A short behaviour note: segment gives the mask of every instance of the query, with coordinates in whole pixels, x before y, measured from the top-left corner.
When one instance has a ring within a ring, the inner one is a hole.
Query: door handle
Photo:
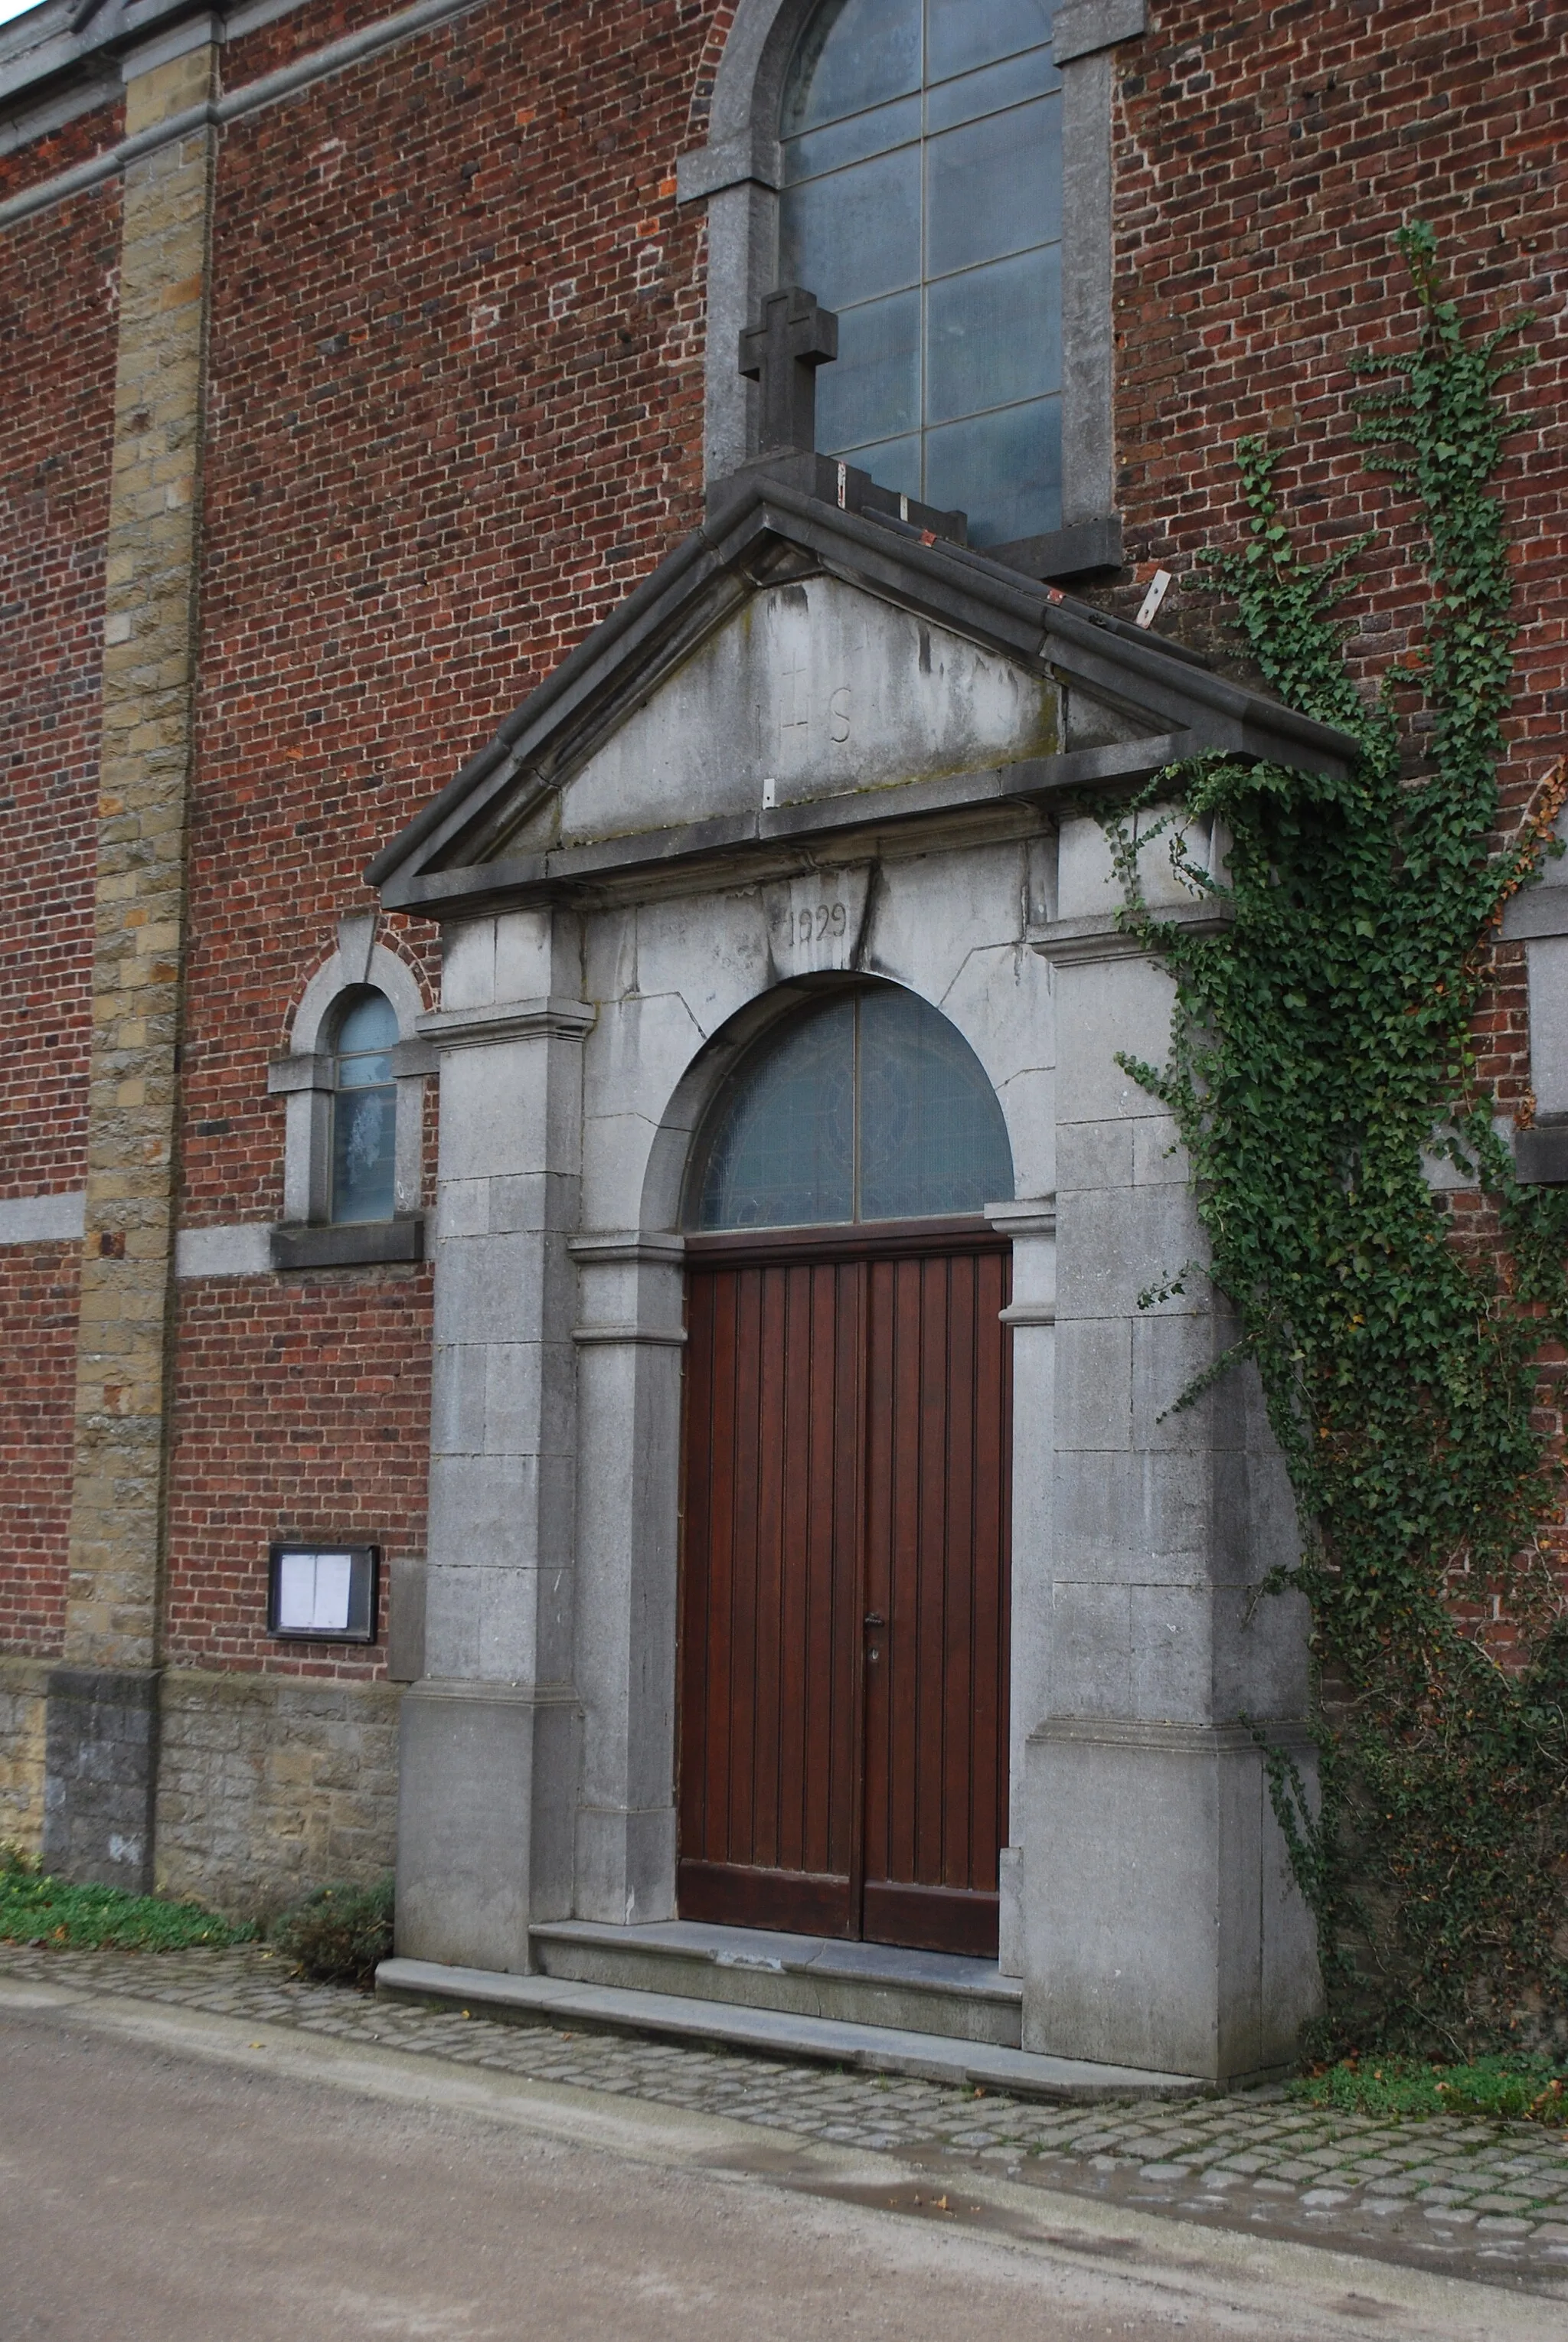
[[[866,1629],[880,1629],[884,1626],[885,1622],[882,1615],[874,1612],[870,1612],[864,1616],[864,1625]]]

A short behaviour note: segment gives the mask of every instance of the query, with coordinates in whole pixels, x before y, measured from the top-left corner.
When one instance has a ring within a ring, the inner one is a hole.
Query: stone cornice
[[[1074,966],[1154,956],[1145,943],[1114,914],[1058,920],[1028,929],[1027,939],[1030,946],[1056,966]],[[1233,921],[1229,908],[1208,901],[1192,905],[1162,907],[1151,914],[1156,920],[1196,937],[1222,933]]]
[[[40,11],[45,36],[6,56],[0,42],[0,154],[13,151],[117,96],[125,72],[144,70],[155,51],[175,56],[185,37],[231,38],[288,10],[265,7],[235,10],[223,21],[183,0],[173,5],[108,9],[79,38],[69,35],[69,10]],[[25,189],[0,205],[0,229],[118,175],[139,158],[208,127],[219,126],[293,95],[378,52],[480,5],[478,0],[415,0],[415,5],[356,30],[271,73],[117,142],[83,163]]]
[[[684,1236],[672,1232],[631,1231],[587,1234],[568,1239],[567,1252],[584,1267],[634,1266],[678,1266],[684,1262],[686,1247]]]
[[[1546,878],[1521,890],[1507,902],[1499,931],[1500,939],[1507,942],[1568,936],[1568,884]]]
[[[592,1005],[558,996],[427,1013],[419,1019],[420,1031],[440,1050],[466,1046],[487,1046],[519,1039],[555,1038],[581,1042],[592,1028],[597,1013]]]
[[[1059,66],[1114,46],[1125,40],[1142,35],[1146,27],[1146,0],[1064,0],[1054,17],[1052,39],[1054,58]]]

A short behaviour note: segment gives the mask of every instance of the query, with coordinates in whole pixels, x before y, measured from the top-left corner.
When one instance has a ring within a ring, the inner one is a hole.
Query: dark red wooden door
[[[1006,1246],[987,1233],[934,1226],[694,1242],[689,1286],[681,1688],[679,1905],[684,1917],[991,1954],[996,1946],[997,1854],[1006,1834],[1009,1355],[1004,1326],[1010,1264]]]

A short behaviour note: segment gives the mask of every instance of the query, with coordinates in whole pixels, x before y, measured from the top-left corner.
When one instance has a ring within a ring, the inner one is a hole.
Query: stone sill
[[[1522,1183],[1554,1186],[1568,1185],[1568,1123],[1538,1125],[1519,1130],[1514,1138],[1515,1173]]]
[[[271,1234],[272,1267],[278,1272],[353,1267],[390,1263],[416,1263],[424,1259],[424,1215],[413,1215],[385,1222],[336,1226],[279,1226]]]

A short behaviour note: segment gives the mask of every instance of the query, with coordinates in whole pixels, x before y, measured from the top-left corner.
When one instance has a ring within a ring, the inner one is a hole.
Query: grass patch
[[[373,1887],[356,1887],[341,1883],[320,1887],[275,1919],[269,1929],[269,1941],[295,1962],[299,1972],[314,1980],[371,1987],[378,1963],[393,1955],[394,1881],[390,1876]]]
[[[69,1884],[41,1871],[35,1863],[8,1848],[0,1848],[0,1940],[75,1947],[107,1947],[156,1951],[182,1949],[196,1946],[223,1947],[250,1937],[255,1930],[247,1926],[235,1927],[196,1903],[131,1895],[110,1886]]]
[[[1298,2102],[1389,2121],[1451,2116],[1502,2121],[1530,2120],[1561,2126],[1568,2122],[1568,2075],[1561,2061],[1543,2056],[1520,2053],[1481,2057],[1467,2064],[1446,2065],[1404,2056],[1348,2058],[1287,2084],[1288,2095]]]

